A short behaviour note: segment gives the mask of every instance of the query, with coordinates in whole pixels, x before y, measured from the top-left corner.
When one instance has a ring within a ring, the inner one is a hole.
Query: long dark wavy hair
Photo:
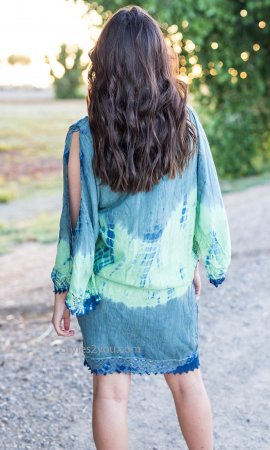
[[[158,23],[144,10],[137,6],[129,6],[120,9],[112,15],[105,25],[95,45],[89,52],[90,66],[88,73],[88,92],[87,101],[89,124],[93,139],[94,149],[93,168],[95,173],[100,179],[102,184],[108,184],[113,191],[135,193],[141,191],[150,191],[166,173],[169,178],[175,178],[177,171],[181,174],[193,155],[196,145],[196,132],[186,111],[187,85],[176,77],[172,56]]]

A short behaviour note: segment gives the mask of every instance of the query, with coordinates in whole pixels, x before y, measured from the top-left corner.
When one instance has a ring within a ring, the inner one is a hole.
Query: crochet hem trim
[[[223,277],[217,279],[209,278],[210,283],[214,285],[216,287],[217,287],[225,281],[225,276],[221,276]]]
[[[140,375],[151,374],[155,375],[169,373],[178,374],[186,373],[194,370],[200,367],[199,356],[196,354],[189,358],[188,358],[186,363],[181,365],[176,365],[169,361],[159,361],[149,360],[146,358],[108,358],[105,362],[101,360],[101,367],[94,369],[85,357],[83,364],[90,370],[92,374],[103,375],[115,373],[131,373]]]

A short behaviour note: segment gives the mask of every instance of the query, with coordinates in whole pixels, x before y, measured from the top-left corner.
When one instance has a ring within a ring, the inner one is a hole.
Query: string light
[[[191,40],[187,40],[186,43],[185,48],[187,52],[191,52],[195,49],[195,45]]]
[[[240,15],[243,17],[246,17],[248,13],[247,10],[244,9],[240,11]]]
[[[202,94],[206,96],[210,94],[209,87],[205,84],[200,84],[200,90]]]
[[[180,76],[179,79],[181,79],[184,83],[188,85],[189,83],[190,85],[192,81],[187,75],[185,76]]]
[[[189,26],[189,22],[187,20],[183,20],[182,22],[182,26],[183,28],[187,28]]]
[[[243,60],[243,61],[247,61],[249,58],[249,52],[242,52],[241,55],[240,55]]]
[[[192,68],[192,75],[195,77],[200,77],[202,74],[202,66],[199,64],[195,64]]]
[[[196,64],[197,60],[198,62],[198,57],[197,56],[193,56],[189,58],[189,63],[192,65]]]
[[[260,49],[260,45],[257,43],[256,42],[253,46],[253,50],[255,51],[259,51]]]
[[[211,48],[215,50],[218,48],[218,43],[216,42],[212,42],[211,44]]]
[[[187,64],[185,56],[182,55],[179,59],[180,65],[182,65],[182,66]]]
[[[212,68],[210,70],[210,74],[213,76],[217,75],[217,73],[216,69]]]
[[[264,28],[266,27],[266,22],[264,21],[260,21],[258,24],[259,28],[263,29]]]
[[[236,77],[238,73],[238,71],[234,68],[229,68],[228,71],[228,73],[234,77]]]
[[[238,82],[238,78],[236,77],[232,77],[231,79],[231,83],[235,84],[236,83]]]
[[[219,67],[222,67],[223,65],[223,61],[219,61],[218,64]]]
[[[177,42],[181,40],[183,38],[183,34],[179,32],[174,34],[170,37],[173,42]]]
[[[240,77],[243,79],[247,78],[247,73],[243,71],[243,72],[240,73]]]
[[[178,27],[175,23],[174,25],[169,26],[167,30],[169,34],[173,34],[177,32],[178,31]]]
[[[179,54],[180,52],[181,54],[182,49],[180,45],[178,44],[174,44],[173,47],[174,51]]]

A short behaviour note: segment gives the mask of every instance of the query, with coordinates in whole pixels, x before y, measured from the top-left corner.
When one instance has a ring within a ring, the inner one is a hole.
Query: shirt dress
[[[63,158],[63,197],[56,256],[51,275],[54,293],[67,292],[66,306],[77,319],[82,333],[84,363],[92,373],[104,375],[117,372],[140,374],[183,373],[199,367],[198,330],[198,319],[199,313],[193,280],[197,261],[201,258],[210,282],[217,288],[224,280],[231,260],[231,245],[229,227],[216,170],[206,134],[194,108],[187,104],[187,112],[196,129],[198,138],[196,152],[183,173],[170,180],[166,174],[149,192],[140,192],[135,194],[113,192],[108,185],[103,185],[93,172],[92,163],[94,146],[87,115],[69,127],[66,137]],[[67,169],[72,133],[79,130],[81,193],[79,214],[75,227],[71,225]]]

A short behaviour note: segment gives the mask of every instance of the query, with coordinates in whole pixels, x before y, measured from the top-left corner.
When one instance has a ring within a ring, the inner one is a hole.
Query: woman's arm
[[[195,268],[193,282],[194,283],[196,299],[198,300],[200,298],[201,292],[201,281],[199,267],[199,259]]]
[[[68,186],[64,186],[64,190],[68,187],[68,196],[67,200],[69,201],[69,211],[72,230],[74,230],[78,220],[80,207],[81,195],[80,159],[80,155],[79,132],[77,131],[72,134],[70,145],[69,156],[67,166],[67,177],[64,181],[64,185],[66,182]],[[75,331],[70,329],[70,312],[67,308],[65,302],[67,294],[67,290],[63,293],[57,292],[55,294],[55,298],[52,322],[58,335],[63,336],[73,336]]]
[[[72,135],[69,158],[68,165],[68,180],[69,196],[70,212],[72,229],[75,229],[78,219],[80,207],[81,197],[81,189],[80,166],[80,154],[79,131],[72,133]]]
[[[60,223],[59,236],[55,261],[51,274],[55,294],[66,292],[65,304],[70,311],[78,317],[83,315],[96,308],[97,303],[101,300],[95,281],[94,266],[95,246],[99,233],[99,217],[98,213],[99,197],[99,183],[96,179],[93,170],[93,142],[87,118],[86,116],[70,126],[66,136],[63,160],[63,203]]]
[[[209,281],[216,287],[224,281],[231,259],[231,244],[229,227],[216,169],[207,137],[196,112],[191,108],[198,135],[197,184],[197,201],[196,220],[194,238],[194,251],[198,258],[202,258]]]

